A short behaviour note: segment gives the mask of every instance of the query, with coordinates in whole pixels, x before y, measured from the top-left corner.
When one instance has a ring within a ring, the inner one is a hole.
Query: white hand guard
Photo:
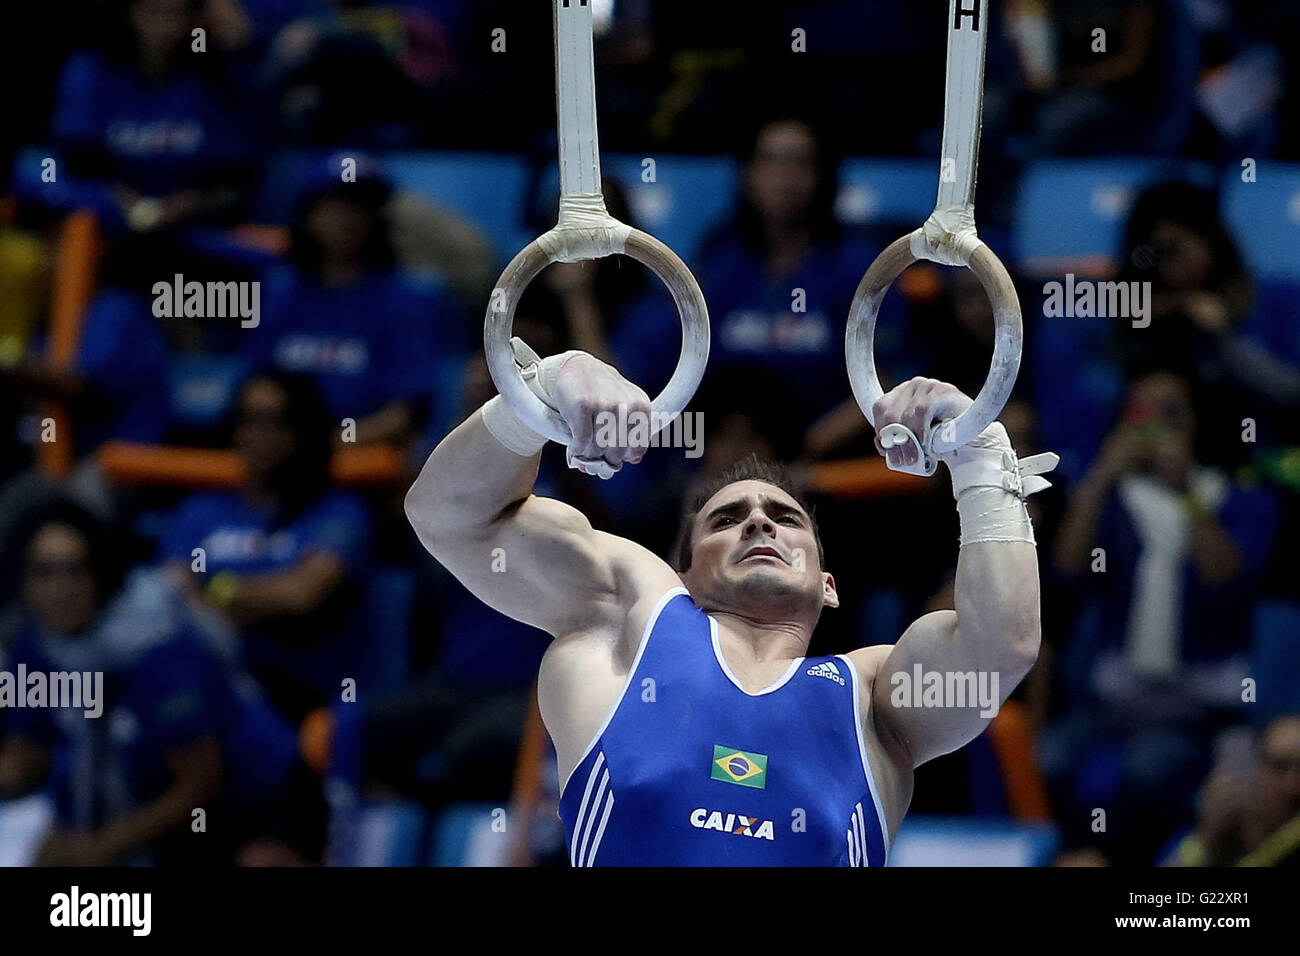
[[[588,353],[572,350],[542,359],[520,338],[512,337],[510,342],[522,379],[530,390],[547,406],[559,412],[552,395],[560,370],[567,361],[577,355]],[[502,398],[498,395],[485,404],[483,411],[484,424],[496,439],[516,454],[527,457],[534,455],[546,444],[547,438],[527,427],[509,409]],[[570,467],[607,480],[620,469],[601,459],[587,459],[576,456],[572,450],[566,448],[566,460]]]

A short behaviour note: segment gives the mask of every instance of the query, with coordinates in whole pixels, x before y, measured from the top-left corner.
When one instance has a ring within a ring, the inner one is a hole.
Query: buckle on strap
[[[1055,453],[1042,453],[1017,460],[1010,449],[996,452],[991,449],[966,449],[966,460],[950,463],[954,499],[959,498],[962,492],[973,487],[998,487],[1023,499],[1050,486],[1050,481],[1039,476],[1053,470],[1061,458]]]
[[[1050,481],[1039,476],[1054,470],[1061,458],[1055,453],[1042,453],[1017,460],[1009,453],[1005,454],[1005,463],[1010,466],[1003,471],[1002,487],[1024,499],[1033,494],[1050,487]]]

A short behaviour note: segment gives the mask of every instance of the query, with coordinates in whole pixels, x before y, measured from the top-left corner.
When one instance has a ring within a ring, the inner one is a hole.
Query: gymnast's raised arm
[[[594,530],[584,515],[567,504],[532,494],[544,439],[518,422],[498,395],[451,432],[432,453],[405,498],[405,513],[424,547],[479,599],[507,616],[542,629],[557,637],[602,627],[621,628],[629,608],[646,588],[668,589],[680,583],[667,564],[647,550],[627,540]],[[536,382],[573,434],[568,457],[586,472],[640,462],[649,442],[623,447],[600,441],[597,425],[603,414],[649,414],[650,402],[645,393],[608,365],[582,352],[569,352],[542,360]],[[646,430],[626,429],[628,437],[638,437]]]
[[[1055,454],[1017,460],[1003,425],[993,422],[970,443],[938,457],[949,467],[961,525],[961,541],[955,582],[955,611],[937,611],[921,617],[908,628],[877,670],[872,703],[877,729],[915,766],[965,745],[984,729],[1036,661],[1040,640],[1037,552],[1024,497],[1048,485],[1037,473],[1055,467]],[[901,385],[875,402],[874,419],[878,431],[898,422],[916,434],[927,434],[932,423],[948,420],[970,407],[972,401],[950,384],[917,377]],[[924,670],[940,675],[946,688],[957,678],[973,680],[986,690],[958,699],[937,699],[919,707],[914,695],[895,693]],[[918,453],[908,446],[886,447],[878,434],[877,447],[894,465],[909,465]]]

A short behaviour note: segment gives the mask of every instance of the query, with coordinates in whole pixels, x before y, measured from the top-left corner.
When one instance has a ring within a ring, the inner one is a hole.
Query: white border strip
[[[613,792],[611,789],[607,796],[604,812],[594,838],[591,851],[584,865],[588,867],[594,866],[597,854],[615,801]]]
[[[715,657],[725,675],[735,687],[747,696],[754,697],[762,696],[773,692],[786,684],[794,675],[806,658],[800,657],[791,662],[790,666],[777,681],[765,688],[754,693],[746,691],[727,664],[720,647],[718,622],[710,615],[711,642]]]
[[[577,859],[578,835],[589,810],[591,793],[597,777],[604,764],[604,755],[602,751],[593,764],[574,824],[572,845],[570,849],[570,855],[571,865],[577,866]]]
[[[861,762],[875,809],[882,836],[885,853],[884,865],[887,865],[891,842],[888,821],[883,810],[874,776],[871,769],[866,750],[861,715],[861,695],[857,670],[852,660],[845,655],[839,653],[836,657],[842,660],[849,666],[853,683],[853,701],[854,719]]]

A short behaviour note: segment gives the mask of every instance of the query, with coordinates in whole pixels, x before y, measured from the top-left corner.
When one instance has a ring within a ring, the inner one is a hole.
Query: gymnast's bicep
[[[595,530],[584,514],[562,501],[530,494],[477,532],[443,544],[436,556],[453,575],[484,603],[514,619],[559,636],[597,628],[620,629],[632,604],[650,588],[680,584],[667,564],[627,539]]]

